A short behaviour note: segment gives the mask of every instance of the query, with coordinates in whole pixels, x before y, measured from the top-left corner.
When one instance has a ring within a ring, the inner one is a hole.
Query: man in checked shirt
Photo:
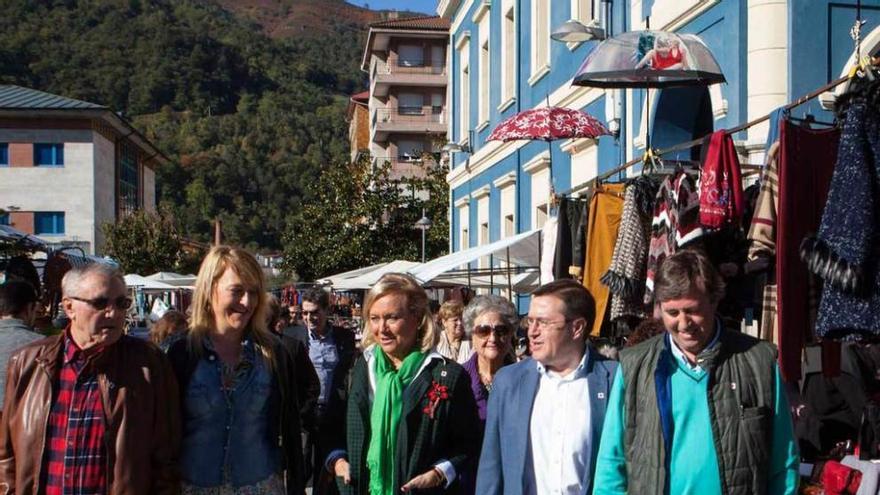
[[[62,280],[62,306],[71,323],[61,334],[25,346],[10,357],[0,435],[0,494],[94,495],[103,494],[163,494],[178,492],[177,461],[180,424],[177,387],[168,362],[160,350],[148,342],[123,335],[124,316],[131,304],[122,275],[116,268],[99,263],[71,269]]]

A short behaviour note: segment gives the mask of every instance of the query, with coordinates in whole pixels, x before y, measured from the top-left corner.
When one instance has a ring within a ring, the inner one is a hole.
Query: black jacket
[[[332,326],[327,328],[331,333],[338,353],[339,361],[334,371],[328,403],[323,419],[325,423],[340,425],[344,423],[348,391],[349,376],[355,360],[357,352],[354,334],[351,330],[345,328]],[[301,326],[292,326],[284,329],[284,337],[296,342],[297,347],[304,347],[306,360],[311,363],[308,357],[309,337],[307,328]],[[320,393],[319,385],[314,398],[315,404]],[[318,381],[317,374],[315,374],[315,381]]]

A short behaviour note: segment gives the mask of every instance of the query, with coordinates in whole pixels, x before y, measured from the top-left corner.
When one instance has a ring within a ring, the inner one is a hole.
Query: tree
[[[418,260],[421,256],[421,232],[413,227],[421,216],[423,207],[434,225],[427,231],[426,256],[430,258],[445,254],[447,246],[448,226],[447,214],[448,188],[445,178],[446,168],[435,164],[433,157],[425,156],[424,178],[393,178],[389,164],[382,164],[372,168],[369,156],[353,164],[333,165],[318,178],[314,200],[304,205],[300,212],[292,216],[284,237],[284,271],[296,274],[303,280],[311,280],[336,273],[395,259]]]
[[[106,239],[104,249],[106,254],[118,260],[124,272],[146,275],[160,271],[172,269],[177,266],[181,243],[176,227],[167,214],[147,212],[143,210],[139,210],[126,216],[117,223],[106,223],[101,227]]]

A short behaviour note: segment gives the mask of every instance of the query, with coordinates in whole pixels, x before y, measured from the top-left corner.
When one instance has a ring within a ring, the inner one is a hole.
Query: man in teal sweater
[[[681,495],[787,495],[797,493],[799,456],[793,435],[790,412],[777,365],[775,347],[738,332],[723,329],[714,312],[724,292],[724,281],[703,253],[685,249],[666,259],[655,276],[655,295],[666,332],[621,353],[621,361],[612,387],[598,455],[594,494]]]

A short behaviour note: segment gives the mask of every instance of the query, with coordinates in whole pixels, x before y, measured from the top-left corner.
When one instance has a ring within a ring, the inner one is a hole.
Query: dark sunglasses
[[[129,309],[132,305],[133,301],[130,297],[122,296],[112,300],[106,297],[102,297],[93,299],[79,298],[80,297],[69,296],[69,298],[75,300],[87,303],[95,309],[98,310],[104,310],[111,304],[117,309],[124,310]]]
[[[510,334],[512,329],[508,326],[499,324],[494,326],[486,325],[482,325],[474,326],[473,333],[481,337],[487,337],[491,333],[495,333],[496,337],[505,337]]]

